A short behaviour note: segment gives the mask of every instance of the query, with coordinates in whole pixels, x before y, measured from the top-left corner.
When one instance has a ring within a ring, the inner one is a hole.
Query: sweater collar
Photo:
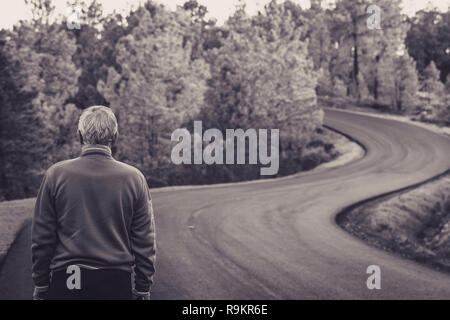
[[[83,156],[91,154],[97,154],[104,155],[110,157],[112,156],[111,148],[107,146],[98,144],[88,144],[82,146],[81,156]]]

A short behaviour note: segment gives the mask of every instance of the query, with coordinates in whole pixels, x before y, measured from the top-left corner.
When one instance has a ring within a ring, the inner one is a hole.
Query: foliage
[[[450,72],[450,11],[445,12],[441,12],[433,8],[418,11],[415,16],[410,21],[411,27],[405,39],[409,54],[416,60],[418,72],[422,75],[426,67],[433,61],[440,72],[440,80],[444,83],[447,76]]]
[[[16,26],[13,31],[4,33],[1,49],[1,82],[5,84],[3,90],[10,89],[2,95],[1,112],[1,120],[0,153],[2,157],[2,191],[7,198],[16,197],[23,197],[35,191],[44,170],[52,163],[72,156],[75,151],[73,147],[76,142],[76,135],[72,125],[78,113],[74,105],[66,105],[65,101],[78,90],[77,83],[79,72],[71,60],[76,48],[74,41],[70,39],[59,24],[49,24],[45,17],[49,12],[39,9],[42,16],[30,23],[22,23]],[[39,8],[50,8],[42,4]],[[47,5],[47,0],[41,2]],[[36,0],[35,5],[41,3]]]
[[[394,57],[391,59],[386,59],[380,65],[380,69],[385,75],[383,82],[380,83],[380,90],[382,97],[380,101],[392,105],[397,112],[401,112],[414,107],[417,102],[416,94],[418,90],[418,82],[416,69],[414,60],[405,53],[404,55]]]
[[[230,34],[221,48],[212,50],[211,55],[214,62],[211,66],[211,78],[207,95],[207,108],[202,112],[209,126],[220,128],[223,132],[226,128],[280,128],[281,165],[285,167],[299,168],[302,151],[309,142],[314,131],[322,125],[323,114],[317,107],[315,90],[317,74],[314,70],[313,61],[308,58],[308,44],[300,40],[305,30],[301,27],[297,27],[288,8],[273,1],[266,6],[265,12],[254,19],[249,18],[243,11],[238,11],[227,22],[230,29]],[[289,158],[296,159],[297,163],[290,163]]]
[[[235,12],[222,27],[207,16],[207,8],[196,0],[189,0],[173,12],[150,0],[126,15],[117,14],[105,15],[99,1],[74,0],[84,14],[81,30],[69,30],[55,15],[52,0],[26,0],[32,11],[31,21],[17,23],[12,30],[0,30],[0,199],[20,198],[34,195],[43,171],[52,163],[75,156],[78,152],[76,124],[80,110],[95,104],[110,106],[119,118],[119,143],[115,157],[136,166],[144,172],[152,186],[192,183],[212,183],[258,178],[258,166],[206,166],[175,166],[170,162],[171,146],[170,136],[173,129],[192,126],[193,120],[203,120],[204,128],[255,128],[280,129],[280,175],[308,169],[335,156],[332,145],[322,130],[323,113],[317,105],[318,96],[326,105],[343,107],[356,102],[358,106],[399,113],[431,112],[427,120],[449,124],[450,116],[450,13],[429,8],[408,19],[401,13],[400,0],[380,0],[375,4],[381,8],[381,29],[367,28],[369,0],[338,0],[328,7],[323,0],[312,0],[310,8],[304,9],[294,1],[270,1],[261,12],[251,17],[246,14],[244,2],[240,1]]]
[[[119,119],[120,136],[117,156],[121,159],[141,168],[144,172],[151,174],[152,170],[169,165],[170,150],[164,142],[176,128],[197,114],[203,106],[203,99],[206,88],[206,80],[209,76],[208,65],[200,58],[192,61],[192,43],[186,40],[184,26],[189,25],[189,17],[184,11],[170,12],[156,4],[153,12],[141,7],[134,15],[138,22],[130,33],[119,39],[115,47],[114,54],[119,70],[109,66],[106,81],[100,80],[97,88],[104,96]]]

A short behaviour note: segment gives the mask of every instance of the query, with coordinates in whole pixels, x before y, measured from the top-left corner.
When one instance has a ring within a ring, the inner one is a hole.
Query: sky
[[[29,8],[25,4],[24,0],[0,0],[0,28],[10,28],[17,22],[22,19],[27,19],[31,16]],[[210,16],[216,18],[220,25],[233,13],[238,0],[198,0],[199,3],[207,6]],[[414,15],[415,12],[424,8],[430,3],[441,10],[446,11],[450,4],[450,0],[402,0],[404,12],[409,15]],[[122,12],[127,11],[132,7],[136,7],[145,0],[100,0],[103,6],[105,13],[112,13],[114,10]],[[269,0],[245,0],[247,7],[247,12],[250,14],[256,13],[264,7]],[[52,0],[56,7],[56,13],[64,15],[67,6],[67,0]],[[163,4],[172,9],[175,9],[177,5],[181,5],[187,0],[157,0],[155,1]],[[310,4],[309,0],[292,0],[298,3],[304,8],[308,8]],[[373,0],[374,4],[376,4],[376,0]],[[331,0],[325,2],[333,2]]]

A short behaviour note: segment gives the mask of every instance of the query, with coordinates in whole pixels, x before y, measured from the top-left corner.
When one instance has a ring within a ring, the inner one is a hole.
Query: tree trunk
[[[353,26],[353,40],[354,44],[353,61],[353,70],[352,74],[353,78],[352,80],[354,84],[354,90],[355,90],[354,94],[359,102],[360,100],[359,86],[358,77],[359,72],[358,55],[358,46],[357,42],[358,38],[357,33],[358,32],[357,25],[357,17],[355,14],[352,18]]]
[[[378,75],[378,65],[380,58],[380,57],[378,54],[375,59],[376,61],[375,69],[374,84],[373,93],[375,101],[377,101],[379,96],[378,93],[379,84]]]

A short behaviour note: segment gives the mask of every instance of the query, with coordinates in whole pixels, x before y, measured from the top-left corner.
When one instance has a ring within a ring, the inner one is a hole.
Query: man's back
[[[145,179],[137,169],[113,159],[106,147],[96,146],[84,148],[80,157],[73,160],[64,161],[53,166],[48,170],[47,177],[49,185],[55,200],[56,219],[58,227],[57,232],[58,240],[50,267],[54,271],[72,264],[80,264],[99,268],[106,267],[112,267],[129,271],[131,266],[134,262],[133,254],[131,250],[131,224],[134,213],[147,204],[147,188]]]
[[[55,164],[46,172],[37,197],[32,226],[32,275],[35,286],[34,299],[44,299],[48,297],[59,299],[127,299],[132,297],[131,278],[132,266],[135,274],[134,280],[133,297],[139,299],[148,299],[150,295],[150,287],[153,281],[155,253],[156,253],[153,210],[148,185],[143,175],[135,168],[115,160],[111,155],[111,149],[118,137],[118,126],[116,117],[108,107],[94,106],[84,110],[80,118],[78,128],[80,141],[83,146],[80,157]],[[78,271],[81,275],[74,285],[70,285],[70,273]]]

